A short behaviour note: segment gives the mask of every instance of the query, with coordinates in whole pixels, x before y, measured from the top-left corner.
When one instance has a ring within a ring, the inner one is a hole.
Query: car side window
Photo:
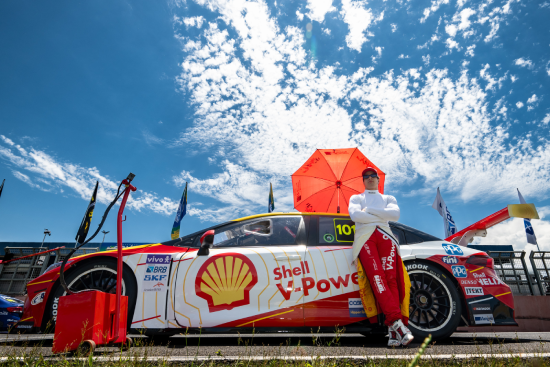
[[[260,218],[242,223],[238,223],[216,229],[214,239],[214,247],[258,246],[285,245],[295,245],[302,218],[298,216],[280,217]]]
[[[354,242],[355,228],[355,223],[348,217],[340,217],[318,216],[318,231],[319,235],[318,240],[318,244],[322,246],[325,245],[350,245]]]
[[[405,231],[404,230],[407,243],[408,244],[414,244],[424,242],[425,240],[419,236],[409,231]]]
[[[392,232],[397,239],[400,245],[406,245],[407,243],[405,236],[405,234],[402,230],[397,228],[394,226],[390,226]]]

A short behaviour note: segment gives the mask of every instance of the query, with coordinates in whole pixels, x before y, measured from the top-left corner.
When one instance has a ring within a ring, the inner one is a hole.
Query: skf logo
[[[241,254],[231,253],[227,253],[219,256],[214,256],[206,261],[199,270],[195,283],[195,290],[197,295],[207,301],[210,313],[223,310],[230,310],[236,307],[247,305],[250,303],[249,292],[257,284],[258,278],[256,270],[251,260]]]

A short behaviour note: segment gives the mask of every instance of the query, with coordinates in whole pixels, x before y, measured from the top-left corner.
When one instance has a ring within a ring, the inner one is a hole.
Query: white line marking
[[[278,357],[262,356],[251,356],[247,357],[231,356],[151,356],[145,357],[133,356],[129,357],[125,356],[97,357],[93,357],[93,361],[112,361],[116,359],[118,361],[132,361],[136,360],[143,361],[163,361],[172,362],[195,361],[213,361],[217,360],[226,361],[254,361],[287,360],[303,361],[316,360],[350,359],[361,360],[388,360],[395,359],[406,360],[414,358],[415,354],[409,355],[369,355],[359,356],[355,355],[341,356],[282,356]],[[424,355],[422,359],[436,359],[440,360],[453,359],[460,359],[493,358],[497,359],[512,358],[539,358],[550,357],[550,353],[508,353],[506,354],[452,354],[430,355]],[[27,357],[0,357],[1,362],[12,360],[25,360]],[[87,361],[89,358],[63,358],[63,356],[54,357],[45,359],[58,359]]]
[[[486,298],[484,299],[478,300],[471,302],[468,303],[471,304],[472,304],[484,301],[490,300],[494,297],[488,297],[490,298]]]

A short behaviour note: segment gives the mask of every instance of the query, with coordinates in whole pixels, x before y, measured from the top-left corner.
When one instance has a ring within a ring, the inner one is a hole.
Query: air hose
[[[115,205],[118,200],[124,193],[128,188],[127,186],[121,193],[120,190],[123,184],[122,181],[118,188],[117,193],[113,201],[109,205],[106,209],[104,213],[101,221],[97,229],[93,235],[89,239],[84,242],[80,244],[70,251],[68,255],[65,257],[61,266],[60,275],[60,283],[67,293],[68,294],[73,294],[78,293],[83,291],[75,292],[71,291],[67,285],[65,281],[64,273],[65,267],[68,261],[73,254],[79,249],[83,246],[91,241],[99,232],[101,230],[111,208]]]

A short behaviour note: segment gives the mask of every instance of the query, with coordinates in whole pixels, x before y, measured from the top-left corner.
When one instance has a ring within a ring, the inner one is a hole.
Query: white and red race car
[[[127,248],[123,250],[124,267],[122,293],[129,297],[128,327],[148,335],[170,335],[201,328],[201,332],[270,331],[334,331],[335,327],[344,328],[348,332],[371,333],[385,331],[381,318],[367,319],[360,299],[356,267],[351,264],[351,249],[354,233],[354,224],[347,215],[315,213],[273,213],[246,217],[225,223],[167,242]],[[436,339],[448,337],[461,325],[517,325],[514,319],[514,301],[510,288],[500,280],[493,269],[493,260],[485,253],[440,239],[399,223],[389,223],[400,244],[400,251],[411,281],[409,319],[410,328],[419,339],[430,334]],[[58,299],[66,293],[59,283],[59,263],[27,285],[28,296],[21,322],[16,326],[19,331],[44,331],[56,321]],[[95,253],[71,259],[66,268],[67,285],[74,290],[94,289],[114,293],[116,288],[116,251]],[[201,247],[201,239],[208,229],[214,231],[213,245]]]

